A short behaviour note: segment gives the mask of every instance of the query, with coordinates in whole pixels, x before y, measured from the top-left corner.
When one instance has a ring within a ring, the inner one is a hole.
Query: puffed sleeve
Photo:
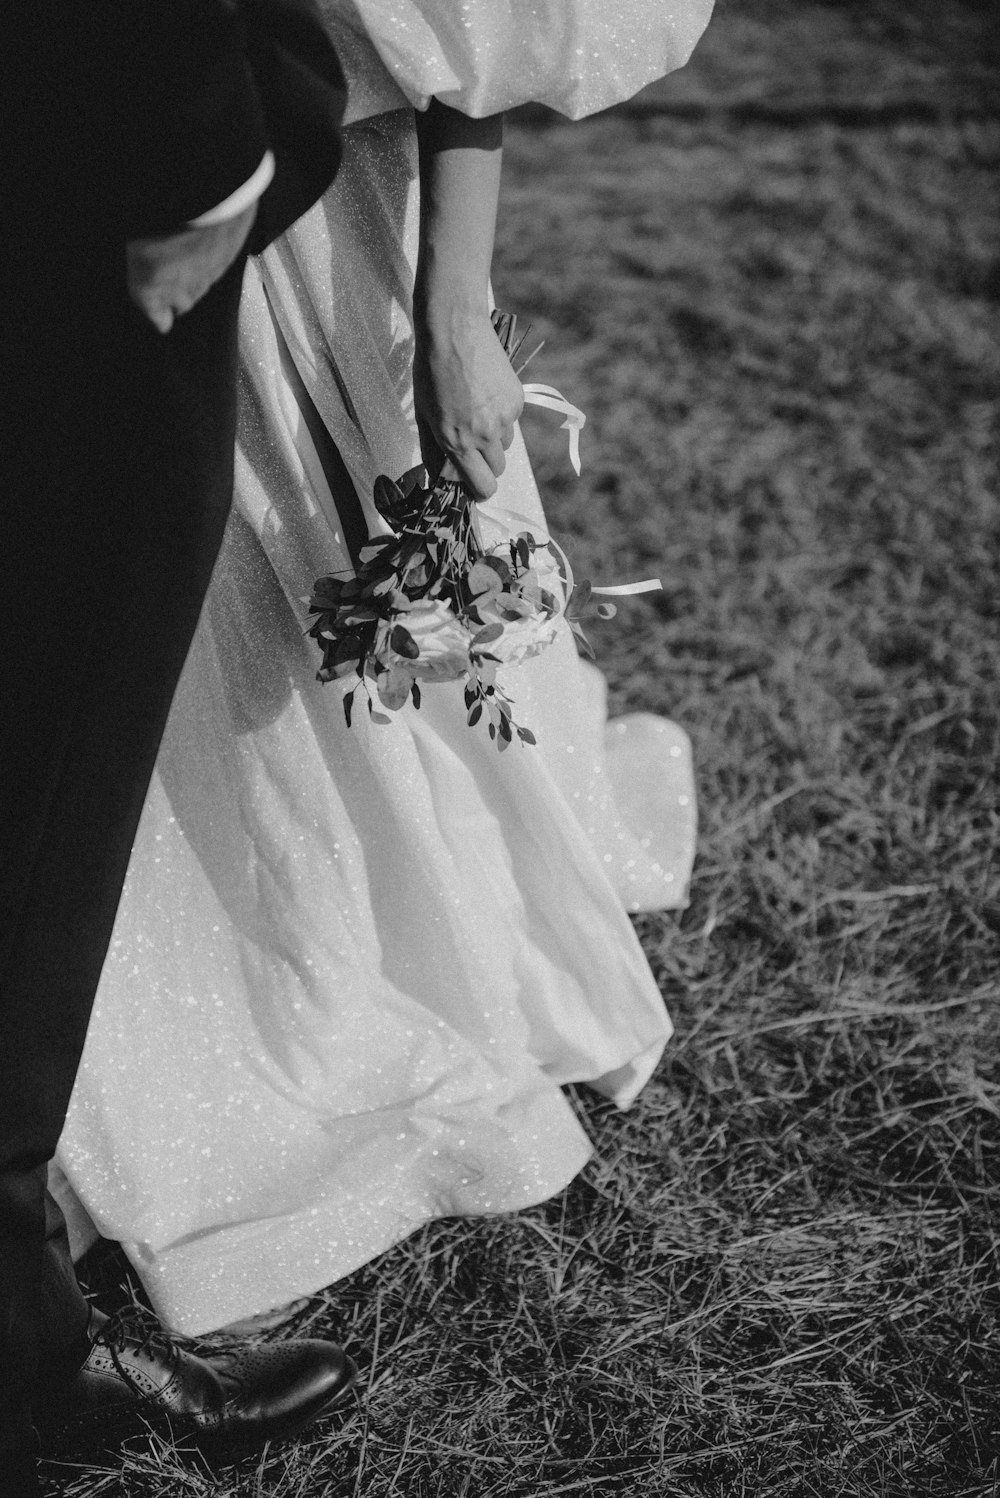
[[[322,0],[325,11],[365,35],[401,95],[420,110],[434,97],[470,116],[481,117],[530,102],[545,104],[575,120],[632,96],[646,84],[684,65],[708,22],[714,0]]]

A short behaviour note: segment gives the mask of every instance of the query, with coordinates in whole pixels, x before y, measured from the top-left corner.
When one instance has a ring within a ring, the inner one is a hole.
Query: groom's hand
[[[190,310],[230,268],[243,248],[255,220],[257,201],[233,217],[209,226],[191,227],[171,236],[131,240],[126,248],[128,293],[133,302],[161,333],[168,333],[176,318]]]

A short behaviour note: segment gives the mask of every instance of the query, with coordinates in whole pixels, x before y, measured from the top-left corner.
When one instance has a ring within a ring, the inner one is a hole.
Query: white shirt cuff
[[[188,227],[197,228],[214,226],[234,218],[257,201],[272,181],[275,171],[275,160],[272,152],[267,150],[254,174],[222,202],[190,221]]]

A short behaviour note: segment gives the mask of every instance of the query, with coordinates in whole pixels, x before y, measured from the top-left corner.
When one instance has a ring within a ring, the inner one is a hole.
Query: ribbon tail
[[[600,586],[592,585],[591,592],[596,595],[613,596],[627,596],[662,590],[662,581],[658,578],[652,578],[633,583],[617,585]]]
[[[568,430],[568,451],[569,459],[577,477],[581,475],[581,463],[579,451],[579,444],[580,424],[573,422],[568,416],[561,429]]]
[[[568,431],[569,458],[575,472],[579,476],[581,472],[581,464],[579,452],[579,434],[586,421],[585,413],[570,403],[553,387],[543,384],[532,383],[523,385],[526,403],[561,412],[565,418],[561,429]]]

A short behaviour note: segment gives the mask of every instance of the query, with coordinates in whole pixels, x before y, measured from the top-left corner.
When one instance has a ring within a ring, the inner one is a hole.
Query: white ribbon
[[[507,544],[515,533],[518,526],[534,535],[537,543],[550,548],[562,565],[565,588],[565,595],[558,612],[563,613],[574,590],[575,581],[572,567],[564,551],[554,540],[543,525],[518,511],[500,507],[475,505],[472,511],[472,524],[476,538],[485,551]],[[591,585],[591,594],[605,596],[627,596],[660,590],[663,584],[658,577],[633,583],[603,586]],[[482,528],[484,521],[496,528],[496,537],[492,542],[486,539]]]
[[[553,387],[544,384],[528,383],[523,386],[526,403],[562,412],[566,418],[561,428],[569,431],[569,458],[578,477],[582,471],[579,453],[579,434],[586,421],[585,414],[569,402]],[[606,596],[629,596],[662,589],[662,581],[656,577],[633,583],[591,588],[592,594]],[[573,591],[572,572],[564,553],[557,547],[567,570],[569,590]],[[526,527],[531,525],[531,521],[525,521]],[[519,521],[526,518],[518,516]]]
[[[523,388],[526,403],[554,410],[563,413],[566,417],[561,429],[568,431],[569,459],[578,477],[582,471],[579,453],[579,434],[586,421],[586,416],[581,410],[570,403],[553,387],[544,384],[526,383]]]
[[[634,595],[663,589],[662,581],[657,577],[629,584],[602,586],[591,585],[591,593],[608,596],[621,596]]]

